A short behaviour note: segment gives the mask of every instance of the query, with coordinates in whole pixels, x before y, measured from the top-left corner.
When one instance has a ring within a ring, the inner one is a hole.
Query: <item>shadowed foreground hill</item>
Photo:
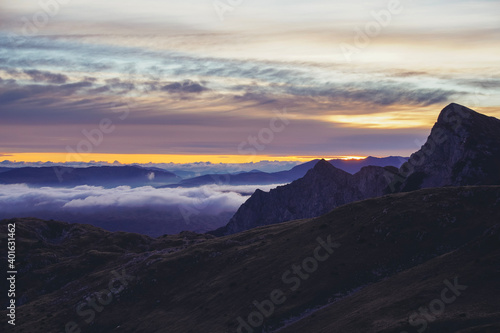
[[[124,233],[111,233],[91,226],[53,222],[17,220],[18,282],[18,309],[15,329],[1,321],[0,330],[18,332],[63,332],[66,324],[85,332],[238,332],[250,332],[273,331],[288,324],[282,332],[417,332],[408,320],[414,311],[440,297],[445,278],[468,286],[433,322],[429,321],[426,332],[489,332],[500,330],[500,270],[500,186],[429,189],[386,196],[345,205],[321,217],[262,227],[220,238],[190,233],[156,238]],[[259,327],[258,304],[269,305],[270,298],[281,304],[261,309],[268,316]],[[14,221],[2,221],[0,227],[4,235],[7,223]],[[248,326],[249,319],[253,320],[254,328]],[[106,288],[118,291],[114,296]],[[98,296],[105,305],[96,302]]]

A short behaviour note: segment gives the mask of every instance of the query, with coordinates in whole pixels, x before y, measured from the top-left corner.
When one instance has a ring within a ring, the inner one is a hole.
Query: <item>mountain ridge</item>
[[[212,184],[237,185],[257,185],[272,184],[289,183],[303,177],[308,171],[314,167],[319,160],[315,159],[298,165],[289,170],[274,172],[264,172],[257,170],[253,170],[249,172],[243,172],[235,174],[226,173],[220,174],[210,174],[184,179],[178,183],[162,186],[159,188],[176,187],[193,187]],[[369,156],[367,158],[359,160],[353,159],[349,160],[339,159],[332,159],[327,161],[337,168],[352,174],[359,172],[363,167],[370,166],[401,166],[408,158],[396,156],[390,156],[381,158]]]
[[[152,170],[146,168],[134,166],[94,166],[84,168],[62,167],[26,167],[16,168],[0,173],[0,184],[8,184],[25,183],[36,186],[75,186],[80,185],[115,186],[123,185],[142,186],[159,182],[176,182],[180,180],[178,176],[168,171]]]
[[[326,213],[334,208],[351,202],[365,199],[375,194],[382,195],[383,187],[378,186],[380,180],[386,182],[387,177],[392,177],[396,170],[395,168],[384,168],[376,166],[366,167],[354,175],[337,168],[322,158],[312,169],[308,171],[304,177],[284,186],[280,186],[267,192],[258,190],[241,206],[226,226],[218,229],[211,233],[218,236],[235,233],[255,227],[264,225],[304,218],[314,217]],[[304,196],[308,200],[303,200]]]
[[[423,188],[449,186],[484,185],[500,185],[500,120],[479,113],[455,103],[451,103],[441,111],[426,142],[419,151],[415,152],[399,169],[374,167],[367,169],[362,169],[354,175],[329,173],[326,161],[319,161],[312,170],[317,175],[312,178],[309,173],[304,176],[305,181],[299,180],[266,193],[261,192],[250,197],[238,210],[225,227],[220,228],[210,233],[218,236],[239,232],[253,227],[303,218],[309,218],[319,216],[341,205],[351,202],[390,193],[406,192]],[[341,182],[347,175],[352,177],[349,182]],[[337,198],[342,192],[347,196],[343,200]],[[340,183],[335,184],[334,177],[339,177]]]

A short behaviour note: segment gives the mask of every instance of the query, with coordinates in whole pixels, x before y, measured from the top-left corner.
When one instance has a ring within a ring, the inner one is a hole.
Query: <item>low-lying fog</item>
[[[90,224],[114,231],[120,230],[141,233],[154,236],[187,230],[201,232],[212,230],[225,225],[241,204],[258,188],[266,192],[280,185],[207,185],[195,188],[165,188],[159,189],[148,186],[135,188],[124,186],[108,189],[101,187],[84,185],[71,188],[43,187],[39,188],[30,187],[25,184],[15,184],[13,185],[0,185],[0,219],[15,217],[34,217]]]

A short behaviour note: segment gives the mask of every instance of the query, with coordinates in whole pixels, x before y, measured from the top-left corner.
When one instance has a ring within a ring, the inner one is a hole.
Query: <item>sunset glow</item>
[[[314,159],[342,159],[346,160],[355,159],[359,160],[367,157],[365,156],[275,156],[257,155],[253,156],[247,155],[172,155],[150,154],[92,154],[70,155],[63,153],[13,153],[11,154],[0,154],[0,160],[20,161],[29,162],[58,162],[62,163],[69,162],[92,162],[90,161],[112,163],[116,161],[122,164],[141,163],[194,163],[199,162],[222,163],[246,163],[264,161],[294,161],[305,162]]]

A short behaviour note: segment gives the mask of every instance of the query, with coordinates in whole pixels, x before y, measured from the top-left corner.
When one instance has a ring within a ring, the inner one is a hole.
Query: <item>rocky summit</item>
[[[460,105],[453,103],[443,109],[426,142],[421,149],[412,155],[407,163],[403,164],[390,187],[390,191],[409,191],[422,188],[449,186],[478,185],[493,185],[500,184],[500,120],[496,118],[487,116]]]
[[[320,160],[304,177],[287,185],[279,187],[268,192],[257,190],[238,210],[226,227],[220,229],[214,234],[232,234],[259,226],[298,219],[314,217],[328,212],[334,208],[348,203],[376,196],[383,194],[384,189],[398,170],[393,167],[386,167],[370,166],[362,168],[358,173],[352,175],[335,167],[325,160]]]

